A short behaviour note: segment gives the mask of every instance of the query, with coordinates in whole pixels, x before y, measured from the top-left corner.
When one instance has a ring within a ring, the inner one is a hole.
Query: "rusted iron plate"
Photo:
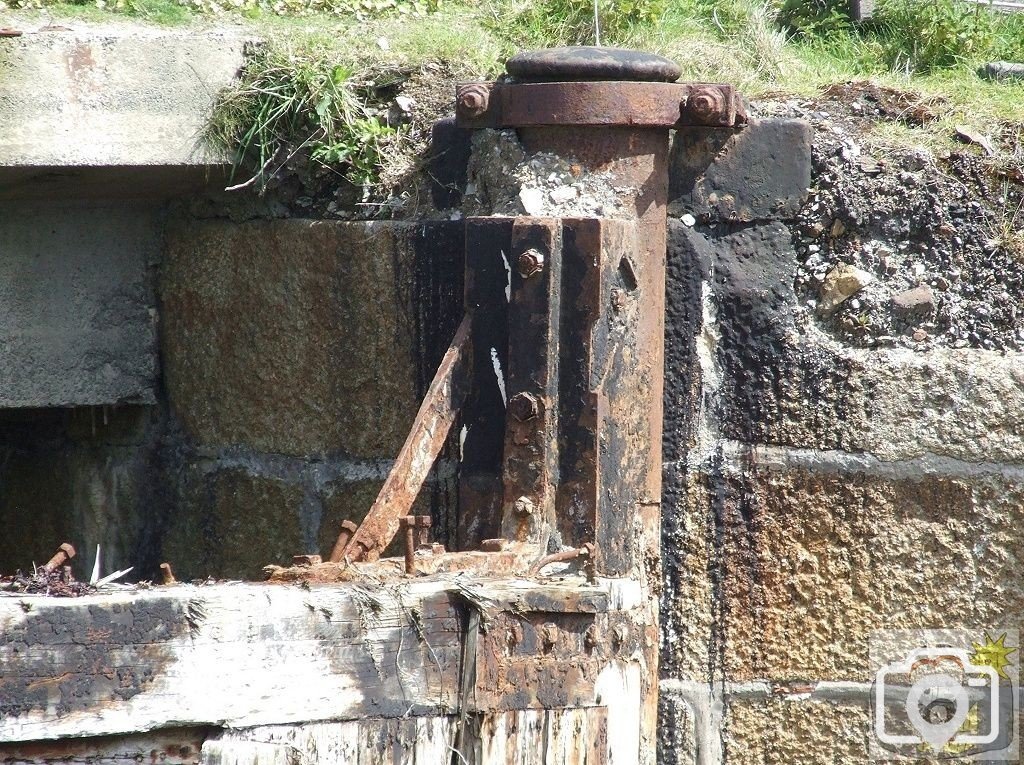
[[[512,266],[506,261],[511,255],[512,218],[470,218],[466,220],[465,251],[465,306],[472,319],[472,387],[461,413],[461,461],[459,475],[459,501],[457,542],[460,549],[477,549],[483,540],[500,536],[503,491],[501,480],[507,392],[504,379],[508,364],[508,306],[506,287]]]
[[[543,548],[556,519],[554,502],[558,463],[558,440],[557,423],[558,379],[557,375],[559,295],[561,286],[560,225],[559,219],[517,218],[514,224],[512,239],[509,312],[508,316],[510,344],[506,385],[509,403],[505,426],[504,457],[504,497],[502,515],[502,536],[514,541],[538,543]]]
[[[502,83],[466,83],[458,86],[456,96],[458,125],[469,128],[493,128],[568,125],[612,125],[672,128],[691,126],[720,127],[740,127],[747,121],[742,101],[732,85],[654,82],[587,81],[583,82]]]
[[[391,471],[369,513],[339,555],[340,545],[336,545],[331,557],[332,562],[345,561],[376,560],[398,532],[402,518],[408,514],[444,443],[469,390],[471,363],[471,319],[467,316],[460,325],[452,342],[442,361],[417,414],[410,433]]]
[[[535,82],[542,81],[602,80],[621,81],[647,81],[674,82],[681,74],[681,68],[674,62],[656,54],[628,49],[586,46],[569,46],[522,52],[510,58],[506,64],[506,71],[518,80]]]

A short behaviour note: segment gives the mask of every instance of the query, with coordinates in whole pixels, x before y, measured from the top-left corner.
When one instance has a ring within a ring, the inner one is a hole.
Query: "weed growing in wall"
[[[240,186],[255,185],[259,191],[295,158],[308,159],[334,171],[339,179],[364,189],[364,197],[376,183],[387,152],[397,141],[399,130],[387,123],[385,114],[373,104],[376,82],[366,74],[336,60],[327,47],[281,48],[270,46],[258,49],[249,60],[236,85],[220,94],[206,132],[212,144],[233,152],[236,176],[244,168],[252,175]]]

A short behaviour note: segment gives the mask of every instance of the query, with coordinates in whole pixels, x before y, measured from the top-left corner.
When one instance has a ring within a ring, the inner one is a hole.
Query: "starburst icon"
[[[971,659],[972,663],[991,667],[1002,678],[1009,679],[1009,675],[1005,672],[1005,668],[1013,665],[1008,656],[1017,651],[1017,648],[1010,647],[1005,645],[1006,633],[1001,634],[995,641],[986,631],[984,642],[971,642],[974,653]]]

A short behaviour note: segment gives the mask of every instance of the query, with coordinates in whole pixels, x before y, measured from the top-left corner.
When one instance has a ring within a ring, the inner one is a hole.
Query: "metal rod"
[[[394,537],[400,527],[401,518],[407,515],[441,450],[468,392],[471,371],[470,318],[467,314],[458,328],[421,405],[409,435],[396,461],[376,500],[364,520],[346,544],[337,543],[331,556],[331,562],[376,560]]]

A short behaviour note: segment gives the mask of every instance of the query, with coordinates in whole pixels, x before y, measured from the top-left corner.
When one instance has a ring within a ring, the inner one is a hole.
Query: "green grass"
[[[446,78],[491,78],[500,73],[506,56],[523,48],[594,42],[593,0],[312,0],[91,0],[87,3],[53,4],[46,0],[0,0],[9,3],[44,3],[46,16],[66,15],[85,20],[123,16],[146,22],[199,26],[229,22],[271,42],[249,65],[238,88],[222,97],[208,131],[212,141],[235,150],[250,172],[269,170],[299,146],[355,184],[373,185],[382,176],[398,177],[382,168],[411,147],[402,132],[386,128],[378,111],[393,94],[393,84],[432,62],[443,62]],[[1024,60],[1024,15],[1002,15],[955,0],[880,0],[875,20],[857,28],[838,12],[847,0],[599,0],[602,44],[656,51],[680,63],[684,80],[733,82],[749,97],[777,94],[811,97],[831,83],[866,79],[942,101],[938,119],[919,128],[879,122],[874,135],[881,144],[950,147],[959,124],[990,135],[1024,123],[1024,84],[989,83],[976,76],[975,69],[983,60]],[[1008,161],[1024,164],[1019,148]]]

